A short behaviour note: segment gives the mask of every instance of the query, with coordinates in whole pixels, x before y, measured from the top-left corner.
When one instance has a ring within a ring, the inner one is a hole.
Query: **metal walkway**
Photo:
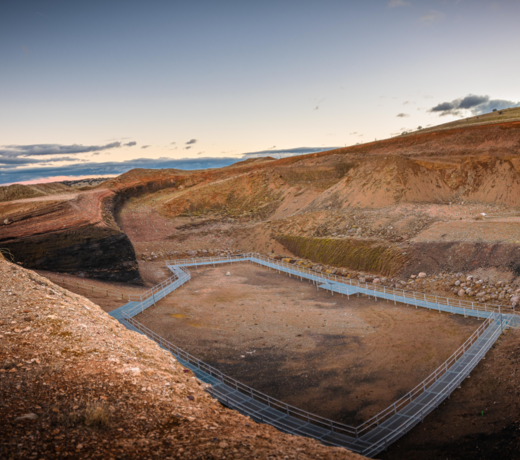
[[[370,289],[369,284],[361,285],[346,284],[318,273],[270,260],[256,254],[247,254],[236,257],[197,259],[167,262],[167,266],[174,273],[169,283],[152,292],[152,296],[140,302],[131,302],[109,313],[130,329],[144,334],[172,353],[181,364],[192,370],[201,381],[213,385],[207,391],[222,403],[261,423],[267,423],[285,432],[315,438],[326,444],[344,447],[369,457],[376,455],[410,430],[446,399],[470,373],[495,342],[505,328],[519,326],[517,313],[500,313],[486,306],[450,305],[442,300],[435,302],[418,298],[416,292],[412,297],[404,291]],[[474,316],[485,320],[475,332],[451,357],[414,389],[386,409],[359,426],[353,427],[332,421],[281,402],[255,390],[229,377],[167,341],[140,323],[133,317],[191,279],[190,272],[183,267],[212,265],[237,262],[251,262],[312,282],[320,289],[347,296],[364,294],[385,300],[467,316]]]

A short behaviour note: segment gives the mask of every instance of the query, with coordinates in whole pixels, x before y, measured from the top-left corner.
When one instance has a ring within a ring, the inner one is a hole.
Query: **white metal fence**
[[[361,283],[360,281],[335,275],[325,274],[314,270],[267,257],[257,253],[248,253],[238,255],[222,257],[213,257],[170,260],[166,261],[167,266],[175,266],[190,265],[199,266],[230,262],[237,262],[246,261],[259,263],[264,266],[268,264],[271,268],[279,269],[283,268],[285,273],[293,274],[312,281],[323,282],[330,281],[361,289],[369,295],[411,305],[422,306],[420,302],[426,302],[437,305],[442,311],[450,310],[454,313],[458,313],[457,308],[467,311],[479,311],[487,313],[517,314],[516,308],[512,306],[489,304],[474,301],[437,296],[419,292],[393,288],[371,283]]]
[[[231,389],[287,416],[344,437],[352,439],[352,443],[323,440],[323,436],[312,436],[327,444],[347,447],[368,456],[375,455],[411,429],[451,394],[469,374],[501,334],[504,328],[516,326],[516,311],[503,307],[456,300],[454,305],[453,299],[426,295],[419,300],[416,292],[390,289],[376,285],[324,274],[256,254],[250,253],[224,257],[212,257],[167,261],[167,266],[175,273],[172,277],[148,291],[149,298],[143,298],[123,311],[123,319],[135,328],[175,355],[189,366],[197,369]],[[318,285],[330,283],[354,286],[364,293],[378,297],[419,306],[421,302],[434,303],[446,311],[446,307],[452,307],[452,313],[463,314],[464,310],[485,311],[485,320],[469,338],[444,363],[412,390],[395,402],[359,426],[353,427],[313,414],[270,397],[228,376],[169,342],[142,324],[133,317],[191,278],[186,266],[205,266],[214,264],[244,262],[257,263],[282,272],[312,281]],[[207,391],[222,402],[264,422],[269,423],[284,431],[301,434],[294,425],[279,418],[270,419],[269,415],[256,416],[255,412],[235,403],[227,391],[219,391],[218,386]],[[396,419],[391,429],[384,428],[384,435],[373,442],[363,441],[383,425]],[[413,416],[404,417],[399,414],[416,403],[417,409]],[[424,405],[420,398],[428,394],[428,400]],[[432,389],[441,384],[443,388],[432,393]]]

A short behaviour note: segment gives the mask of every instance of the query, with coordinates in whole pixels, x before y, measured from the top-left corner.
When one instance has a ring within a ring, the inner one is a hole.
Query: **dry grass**
[[[104,428],[110,426],[110,422],[111,416],[109,409],[104,404],[96,403],[90,403],[85,410],[83,418],[83,421],[86,426],[98,428]]]

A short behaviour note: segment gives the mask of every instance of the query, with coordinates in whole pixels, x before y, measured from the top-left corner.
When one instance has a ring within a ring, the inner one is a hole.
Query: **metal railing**
[[[486,319],[468,339],[443,363],[433,372],[414,388],[394,403],[365,422],[357,427],[360,431],[365,432],[371,430],[373,427],[378,425],[383,421],[396,414],[423,393],[442,377],[468,350],[482,335],[496,318],[494,316]]]
[[[357,280],[336,275],[329,275],[296,265],[266,257],[256,253],[247,253],[238,255],[222,257],[212,257],[172,260],[165,261],[168,266],[189,265],[199,265],[211,263],[236,262],[244,261],[257,262],[265,262],[273,268],[279,267],[288,269],[298,276],[306,275],[305,278],[315,281],[328,281],[358,288],[370,295],[412,305],[419,306],[422,301],[435,304],[441,307],[451,309],[452,313],[457,313],[456,308],[468,311],[481,311],[487,313],[518,314],[514,306],[498,305],[432,295],[415,291],[409,291],[402,289],[397,289],[371,283],[363,283]]]
[[[399,412],[425,392],[449,371],[452,366],[469,350],[493,322],[502,321],[502,315],[495,314],[484,322],[457,351],[424,380],[407,394],[359,426],[355,427],[340,423],[311,413],[282,402],[248,386],[230,377],[168,341],[129,315],[124,314],[124,320],[164,348],[185,362],[197,368],[231,388],[269,407],[305,422],[327,430],[333,433],[351,437],[357,440]],[[434,396],[414,417],[410,417],[400,425],[390,430],[384,438],[357,451],[365,455],[375,455],[412,428],[441,403],[469,374],[508,325],[504,321],[486,340],[480,349],[466,365],[457,373],[458,377],[452,381],[445,391]],[[288,432],[294,431],[290,426],[283,428],[283,420],[270,419],[268,415],[261,415],[260,420],[268,423],[277,421],[276,426]],[[208,392],[224,403],[229,402],[229,395],[209,387]],[[327,444],[341,446],[345,445],[321,440]],[[353,451],[357,449],[350,447]]]
[[[333,434],[343,436],[342,440],[321,439],[326,435],[314,435],[301,431],[292,424],[271,414],[257,414],[258,410],[246,409],[219,386],[208,388],[208,392],[225,404],[242,411],[262,422],[269,423],[286,432],[314,437],[326,444],[347,447],[364,455],[375,455],[410,430],[449,396],[470,373],[501,334],[504,329],[518,324],[517,316],[509,315],[516,312],[506,311],[499,305],[496,312],[487,305],[475,306],[487,312],[486,319],[468,339],[442,364],[411,391],[365,422],[355,427],[331,420],[287,404],[254,389],[230,377],[166,340],[133,317],[191,279],[190,271],[181,265],[204,265],[221,263],[244,262],[256,263],[316,282],[326,284],[332,282],[329,287],[340,285],[357,287],[360,291],[391,300],[392,295],[400,302],[413,300],[417,306],[417,293],[399,290],[381,288],[377,285],[349,280],[348,284],[337,280],[336,276],[324,274],[256,254],[249,253],[223,257],[209,257],[167,261],[168,268],[173,272],[173,276],[142,294],[139,302],[123,308],[122,319],[172,353],[188,365],[200,370],[233,390],[285,415]],[[411,416],[399,416],[400,412],[423,395],[428,392],[427,402],[418,404],[419,409]],[[384,425],[385,435],[376,442],[368,441],[369,434],[387,421],[393,425],[391,429]],[[438,305],[449,305],[451,299],[425,295],[424,301],[434,298]],[[441,380],[440,385],[445,385],[439,393],[429,391],[450,371],[447,383]],[[453,312],[462,314],[460,303]],[[455,364],[458,370],[453,371]],[[395,416],[397,420],[389,420]]]
[[[147,308],[166,296],[191,279],[191,275],[189,271],[183,267],[179,267],[178,272],[166,280],[150,289],[139,296],[134,305],[128,305],[124,307],[123,314],[133,316],[144,311]]]

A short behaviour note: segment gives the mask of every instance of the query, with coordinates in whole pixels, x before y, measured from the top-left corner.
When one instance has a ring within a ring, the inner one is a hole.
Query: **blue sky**
[[[245,153],[304,148],[314,151],[390,137],[408,129],[445,122],[501,104],[516,105],[520,100],[520,72],[518,24],[520,1],[418,0],[354,1],[151,1],[19,1],[0,4],[0,183],[60,176],[117,174],[138,164],[153,167],[213,166],[243,158]]]

